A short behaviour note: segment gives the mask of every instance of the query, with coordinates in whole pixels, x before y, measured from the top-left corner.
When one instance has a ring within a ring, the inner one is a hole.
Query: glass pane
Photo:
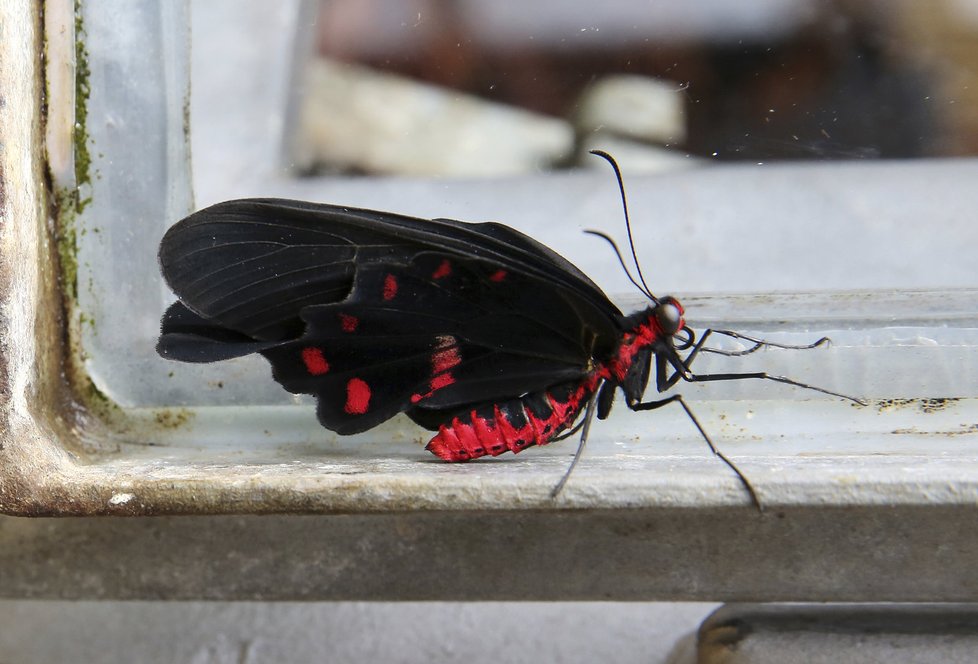
[[[238,196],[277,196],[346,204],[420,216],[501,221],[532,234],[576,263],[628,310],[642,306],[606,244],[580,232],[588,227],[624,236],[617,186],[605,162],[586,154],[593,146],[611,150],[622,163],[640,260],[655,293],[684,296],[691,326],[725,326],[793,343],[830,335],[834,346],[804,353],[765,352],[747,360],[711,358],[700,370],[763,369],[867,397],[975,396],[975,274],[973,263],[976,161],[938,158],[973,154],[976,145],[971,106],[976,14],[966,2],[909,3],[708,2],[678,3],[610,2],[595,7],[555,2],[384,1],[303,3],[208,2],[83,4],[83,23],[92,71],[89,110],[93,171],[91,203],[79,217],[78,316],[86,365],[98,389],[129,412],[153,420],[163,407],[188,408],[166,417],[195,418],[195,440],[206,427],[250,422],[240,440],[320,439],[308,397],[288,395],[273,380],[260,357],[199,366],[163,361],[154,353],[159,317],[173,297],[161,282],[153,256],[164,229],[194,208]],[[691,398],[785,401],[829,398],[756,382],[686,389]],[[195,203],[190,201],[184,119],[188,66]],[[133,437],[173,440],[181,431],[137,431]],[[811,296],[750,297],[770,292],[817,291]]]

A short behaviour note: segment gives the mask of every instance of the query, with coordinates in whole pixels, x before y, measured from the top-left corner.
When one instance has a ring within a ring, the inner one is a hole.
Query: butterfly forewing
[[[471,224],[449,220],[425,220],[368,210],[272,199],[247,199],[221,203],[195,213],[172,227],[161,241],[160,261],[164,277],[181,300],[194,312],[215,323],[259,339],[283,339],[295,336],[301,310],[309,306],[342,301],[349,294],[357,268],[377,263],[407,263],[420,252],[435,249],[454,256],[483,258],[507,270],[560,284],[611,318],[621,314],[588,278],[552,250],[522,234],[499,224]]]

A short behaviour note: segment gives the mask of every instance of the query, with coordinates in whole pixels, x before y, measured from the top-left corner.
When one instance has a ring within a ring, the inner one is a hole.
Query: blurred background
[[[610,143],[637,169],[653,170],[681,164],[683,159],[764,161],[787,160],[884,159],[973,155],[978,149],[978,38],[978,3],[973,0],[764,0],[748,3],[703,0],[692,3],[610,1],[597,4],[459,0],[364,0],[357,2],[318,1],[315,20],[296,157],[303,172],[499,174],[531,169],[565,168],[575,163],[582,149]]]

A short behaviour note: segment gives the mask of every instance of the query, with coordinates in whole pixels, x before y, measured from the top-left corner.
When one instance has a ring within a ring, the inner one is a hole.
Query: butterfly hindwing
[[[274,377],[290,391],[315,394],[319,402],[318,414],[325,427],[344,433],[363,431],[404,410],[449,407],[504,397],[512,398],[560,381],[580,377],[586,370],[595,338],[610,332],[582,317],[559,288],[519,274],[507,274],[490,262],[425,252],[406,265],[380,265],[361,268],[349,299],[341,303],[311,307],[302,313],[308,328],[300,340],[262,352],[273,364]]]
[[[277,343],[257,340],[208,320],[195,313],[179,301],[171,305],[163,316],[162,325],[164,331],[157,345],[157,352],[165,358],[184,362],[199,363],[226,360],[261,351]]]

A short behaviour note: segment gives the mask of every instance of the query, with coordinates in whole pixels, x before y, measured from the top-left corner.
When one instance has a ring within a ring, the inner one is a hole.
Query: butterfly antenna
[[[658,302],[658,299],[652,294],[642,273],[641,267],[638,260],[630,220],[626,195],[620,168],[615,159],[607,152],[600,150],[591,150],[590,153],[605,159],[613,168],[619,188],[631,253],[638,276],[642,286],[641,290],[654,302]]]
[[[609,236],[602,232],[594,230],[585,230],[584,232],[588,234],[594,235],[604,240],[610,244],[614,251],[629,281],[642,293],[654,301],[658,301],[648,290],[633,277],[615,241]]]

